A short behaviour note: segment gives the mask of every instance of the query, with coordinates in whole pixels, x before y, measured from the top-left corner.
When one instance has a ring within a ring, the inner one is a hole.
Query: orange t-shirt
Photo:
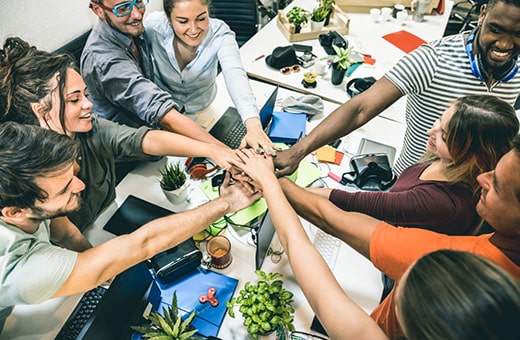
[[[488,234],[476,236],[449,236],[422,229],[395,227],[383,222],[377,226],[370,240],[370,257],[373,264],[380,270],[395,280],[399,280],[408,267],[421,257],[433,251],[444,249],[466,251],[477,254],[489,259],[497,264],[514,276],[520,279],[520,268],[499,249],[489,241],[493,234]],[[391,339],[401,336],[402,332],[396,318],[392,291],[372,313],[371,316]]]

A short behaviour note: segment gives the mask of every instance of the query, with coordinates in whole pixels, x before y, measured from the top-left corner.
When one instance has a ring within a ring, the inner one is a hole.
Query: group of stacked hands
[[[305,138],[286,151],[277,150],[262,130],[255,102],[233,34],[223,22],[209,17],[207,0],[165,0],[165,12],[148,15],[145,33],[143,18],[148,0],[123,2],[95,0],[89,5],[99,19],[84,48],[78,73],[71,57],[38,50],[19,38],[7,38],[0,56],[2,123],[0,134],[2,179],[0,229],[2,260],[0,302],[0,320],[5,320],[14,306],[84,292],[111,278],[127,268],[185,240],[228,213],[242,209],[262,196],[266,199],[274,225],[298,281],[314,311],[332,338],[359,338],[360,333],[371,338],[394,338],[404,333],[410,339],[439,338],[518,338],[518,329],[513,323],[520,315],[520,259],[518,255],[520,215],[520,156],[519,123],[512,106],[520,92],[517,55],[519,51],[520,3],[492,0],[482,8],[477,29],[425,44],[399,61],[396,66],[367,90],[336,109]],[[220,197],[197,208],[147,223],[136,232],[93,247],[81,233],[115,197],[114,161],[121,157],[145,157],[167,155],[211,157],[219,167],[240,169],[232,186],[228,174],[222,184]],[[402,96],[408,94],[407,127],[403,150],[394,168],[401,175],[389,192],[348,192],[328,189],[303,189],[282,177],[294,171],[300,160],[313,150],[361,126]],[[297,213],[318,227],[350,244],[390,277],[399,283],[369,317],[347,297],[304,232]],[[221,66],[227,89],[248,130],[239,150],[229,149],[182,113],[197,113],[215,99],[217,63]],[[474,234],[484,219],[496,232],[462,237]],[[437,300],[437,308],[421,301],[425,295]]]

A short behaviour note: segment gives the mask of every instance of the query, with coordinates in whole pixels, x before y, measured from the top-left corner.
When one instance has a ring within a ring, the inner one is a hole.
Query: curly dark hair
[[[65,132],[64,113],[65,101],[63,95],[63,90],[65,86],[66,74],[67,69],[71,68],[77,70],[73,57],[68,54],[57,54],[40,50],[18,37],[11,37],[6,39],[0,54],[0,122],[13,121],[26,124],[39,125],[38,119],[32,108],[30,103],[40,103],[44,105],[45,110],[49,111],[52,107],[51,95],[53,91],[57,90],[60,97],[60,123]],[[56,88],[55,78],[58,83]]]

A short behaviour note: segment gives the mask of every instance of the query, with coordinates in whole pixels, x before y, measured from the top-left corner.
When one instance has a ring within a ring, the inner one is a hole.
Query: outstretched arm
[[[232,159],[236,160],[238,159],[234,151],[225,145],[203,142],[172,132],[161,130],[150,130],[145,135],[142,142],[142,148],[143,152],[149,155],[162,156],[200,157],[212,158],[218,166],[225,169],[229,169],[230,165],[229,161]]]
[[[288,256],[291,267],[297,281],[312,308],[332,339],[348,338],[355,339],[386,339],[385,335],[373,320],[346,295],[318,251],[313,246],[301,224],[300,220],[286,199],[273,171],[272,158],[257,154],[249,150],[237,151],[243,163],[235,164],[251,177],[256,188],[262,191],[267,202],[271,216],[281,243]]]
[[[274,160],[278,178],[290,174],[294,171],[301,160],[308,154],[322,146],[355,130],[376,116],[392,104],[402,96],[401,92],[389,81],[383,76],[366,91],[348,101],[335,110],[328,116],[304,138],[287,150],[280,152]]]
[[[160,124],[162,128],[169,131],[174,132],[187,137],[203,142],[215,144],[223,147],[227,147],[223,143],[218,140],[211,135],[203,128],[198,124],[186,116],[180,113],[175,109],[173,108],[161,119]]]
[[[119,236],[91,249],[79,253],[73,271],[60,289],[55,293],[54,297],[70,295],[89,290],[130,267],[149,258],[162,251],[172,248],[227,214],[243,209],[251,204],[261,196],[257,193],[251,194],[250,190],[238,182],[230,186],[230,178],[228,174],[221,187],[221,193],[220,197],[197,208],[151,221],[130,234]]]
[[[372,234],[376,227],[381,221],[367,215],[360,213],[344,211],[337,207],[326,198],[312,193],[298,186],[286,178],[281,178],[279,182],[287,199],[299,215],[324,231],[344,241],[365,257],[370,260],[370,241]]]

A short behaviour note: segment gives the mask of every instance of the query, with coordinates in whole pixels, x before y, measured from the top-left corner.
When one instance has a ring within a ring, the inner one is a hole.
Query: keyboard
[[[101,299],[108,289],[101,286],[98,286],[84,294],[54,340],[72,340],[76,339],[88,320],[92,315]]]
[[[247,131],[245,127],[242,123],[239,123],[232,129],[230,131],[226,136],[223,142],[226,145],[233,149],[235,149],[239,147],[242,140],[245,135],[246,135]]]
[[[320,253],[331,270],[334,268],[339,252],[341,245],[341,240],[338,239],[324,232],[318,228],[313,241],[313,244],[318,251]]]

